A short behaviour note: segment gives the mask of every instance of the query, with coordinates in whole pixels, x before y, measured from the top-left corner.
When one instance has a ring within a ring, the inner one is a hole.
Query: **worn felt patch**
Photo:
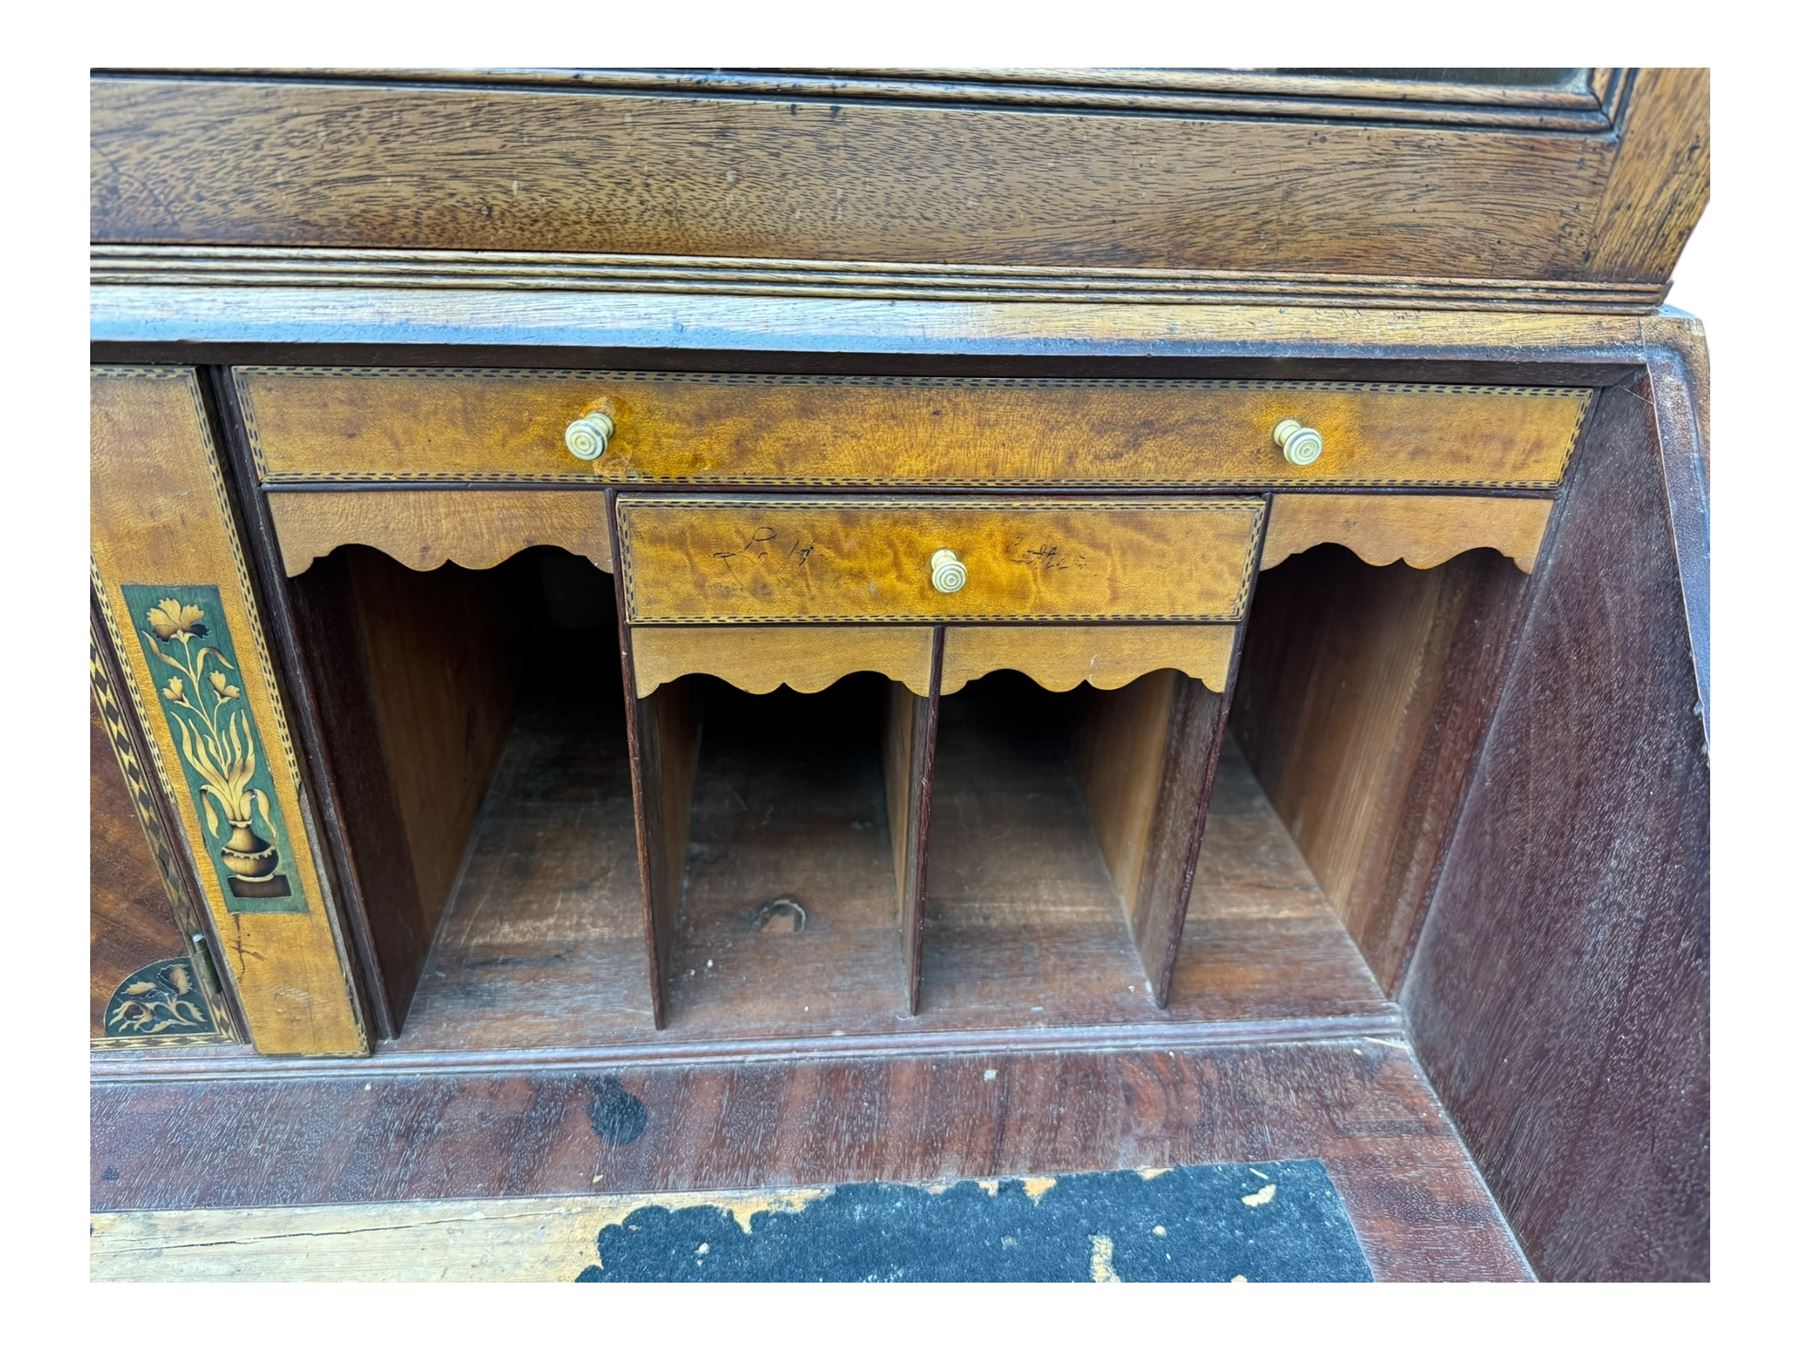
[[[1000,1281],[1368,1281],[1373,1278],[1341,1199],[1320,1161],[1302,1160],[960,1182],[945,1187],[864,1182],[808,1192],[771,1192],[766,1204],[645,1206],[599,1231],[596,1261],[577,1277],[582,1282],[624,1281],[815,1282]]]

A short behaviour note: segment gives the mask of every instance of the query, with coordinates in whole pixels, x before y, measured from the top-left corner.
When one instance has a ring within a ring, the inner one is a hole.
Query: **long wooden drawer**
[[[1554,488],[1561,480],[1592,393],[1579,389],[1240,381],[995,379],[545,371],[239,368],[234,373],[257,469],[265,481],[559,481],[653,484],[911,487],[1044,485],[1238,487],[1288,485]],[[1324,448],[1310,464],[1291,464],[1275,440],[1275,428],[1289,418],[1319,432]],[[569,426],[598,411],[612,423],[602,453],[579,459],[564,444]]]
[[[1262,500],[1227,497],[1174,502],[1149,499],[978,500],[965,498],[838,499],[735,496],[654,497],[626,494],[618,502],[618,526],[627,620],[639,624],[1123,621],[1235,622],[1243,615],[1263,513]]]

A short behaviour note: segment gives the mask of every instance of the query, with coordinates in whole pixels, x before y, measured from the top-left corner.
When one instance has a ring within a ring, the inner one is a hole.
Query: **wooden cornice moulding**
[[[1209,70],[1045,68],[979,69],[932,68],[850,69],[828,71],[557,69],[439,70],[435,69],[339,69],[328,76],[340,83],[465,84],[771,97],[849,103],[892,101],[947,102],[974,107],[1041,107],[1103,111],[1187,113],[1342,121],[1386,121],[1604,132],[1614,125],[1633,72],[1611,68],[1498,72],[1518,79],[1476,83],[1403,77],[1399,72],[1294,73],[1274,70]],[[321,73],[261,68],[232,71],[240,77],[319,79]]]
[[[613,567],[609,524],[602,493],[579,490],[395,489],[372,490],[271,490],[267,495],[285,574],[293,578],[340,546],[355,544],[371,547],[416,571],[430,571],[451,562],[470,569],[490,569],[524,549],[540,545],[556,546],[610,573]]]
[[[1488,309],[1591,313],[1649,313],[1666,296],[1667,283],[1649,282],[1310,273],[1275,273],[1149,268],[988,266],[770,258],[433,249],[295,248],[96,244],[90,248],[90,283],[95,286],[282,288],[341,291],[384,289],[448,291],[613,292],[834,298],[1023,301],[1147,304],[1188,301],[1449,310]]]
[[[924,698],[931,692],[932,627],[927,625],[830,628],[773,626],[702,628],[633,626],[630,631],[632,669],[637,696],[644,699],[664,684],[687,674],[709,674],[751,694],[769,693],[783,684],[800,693],[818,693],[851,673],[878,672]]]
[[[1532,571],[1554,501],[1549,498],[1471,497],[1276,493],[1272,501],[1261,564],[1264,571],[1294,555],[1323,543],[1341,544],[1369,564],[1382,567],[1401,560],[1418,569],[1432,568],[1472,548],[1492,548],[1509,558],[1524,572]]]
[[[150,285],[133,283],[90,287],[90,339],[96,344],[266,344],[615,349],[625,351],[994,356],[1341,359],[1517,361],[1523,351],[1538,360],[1617,366],[1639,357],[1650,315],[1492,310],[1377,309],[1346,303],[1321,308],[1241,303],[1046,301],[1024,305],[994,301],[652,294],[635,292],[497,290],[470,292],[378,286],[330,291],[294,286]]]
[[[1100,689],[1118,689],[1159,668],[1179,670],[1219,694],[1225,690],[1237,628],[1232,625],[1170,625],[1147,626],[1105,625],[1064,625],[1036,628],[1010,626],[976,627],[953,626],[946,628],[940,691],[947,696],[963,688],[968,682],[1001,669],[1022,673],[1048,691],[1065,692],[1085,683]]]
[[[1249,74],[1233,88],[1202,87],[1227,75],[1186,73],[1159,88],[1118,88],[1144,77],[891,78],[866,72],[566,72],[539,79],[396,78],[372,72],[99,74],[90,83],[90,238],[94,243],[238,248],[496,251],[686,259],[844,260],[899,268],[936,263],[954,238],[958,267],[1130,275],[1139,269],[1261,278],[1456,278],[1474,287],[1591,282],[1631,289],[1663,287],[1708,195],[1707,71],[1649,69],[1585,77],[1521,73],[1521,83]]]

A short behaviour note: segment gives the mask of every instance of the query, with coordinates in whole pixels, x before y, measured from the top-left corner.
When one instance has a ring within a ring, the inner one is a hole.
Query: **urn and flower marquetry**
[[[275,802],[263,771],[259,739],[225,629],[211,617],[219,611],[214,587],[126,587],[127,603],[143,623],[140,632],[151,661],[163,677],[155,687],[202,818],[216,848],[216,862],[231,909],[282,910],[304,906],[283,866]]]

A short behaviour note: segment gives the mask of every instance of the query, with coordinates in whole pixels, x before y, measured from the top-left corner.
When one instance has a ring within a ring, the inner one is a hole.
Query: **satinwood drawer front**
[[[238,368],[234,373],[257,468],[264,481],[475,481],[932,488],[946,486],[1350,486],[1554,488],[1561,480],[1591,393],[1580,389],[1194,380],[1096,380],[457,370]],[[1277,428],[1315,432],[1277,440]]]
[[[979,500],[964,498],[831,499],[730,496],[649,497],[626,494],[618,502],[620,552],[628,621],[640,624],[1111,621],[1235,622],[1242,617],[1263,516],[1262,500],[1226,497],[1175,502],[1150,499]]]

